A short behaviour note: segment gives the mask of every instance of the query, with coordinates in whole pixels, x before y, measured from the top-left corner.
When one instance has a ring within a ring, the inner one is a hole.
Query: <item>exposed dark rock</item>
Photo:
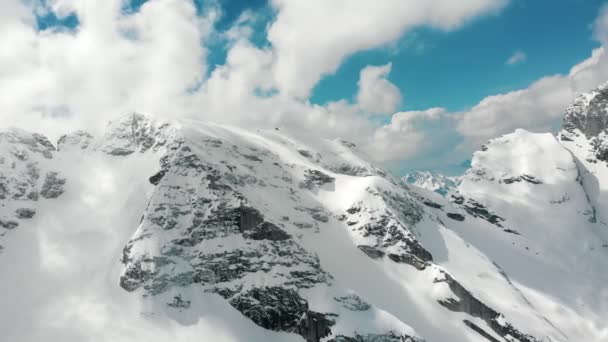
[[[441,209],[443,207],[440,204],[433,202],[429,200],[425,200],[424,202],[423,200],[423,204],[429,207],[437,209]]]
[[[39,197],[39,193],[36,191],[32,191],[28,193],[27,198],[30,200],[34,201],[38,201]]]
[[[504,232],[517,235],[521,235],[518,231],[511,229],[503,229]]]
[[[57,144],[57,150],[59,151],[66,148],[66,147],[71,146],[81,149],[87,149],[92,143],[93,139],[92,135],[85,131],[80,130],[69,134],[63,135],[58,139]]]
[[[488,333],[484,330],[475,324],[468,320],[463,320],[464,324],[466,325],[479,334],[491,342],[501,342]]]
[[[237,295],[229,300],[230,304],[248,318],[258,325],[264,328],[276,331],[299,332],[300,320],[308,310],[308,304],[295,290],[278,287],[266,287],[262,288],[254,288],[251,290]]]
[[[504,324],[499,323],[499,319],[502,315],[476,298],[450,275],[442,271],[443,279],[436,279],[435,282],[446,282],[451,290],[458,298],[458,300],[452,298],[438,301],[441,305],[454,312],[464,312],[472,316],[484,320],[492,329],[496,333],[500,336],[505,337],[509,335],[516,338],[519,342],[541,342],[532,336],[523,333],[508,323]]]
[[[329,221],[329,217],[328,215],[323,208],[319,207],[312,208],[302,207],[296,207],[297,210],[301,211],[308,212],[314,220],[325,223]]]
[[[352,311],[366,311],[372,308],[368,303],[363,301],[360,297],[354,294],[344,296],[340,297],[336,297],[333,299],[340,303],[344,307]]]
[[[419,270],[424,270],[430,263],[419,257],[414,254],[405,253],[401,254],[395,254],[391,253],[387,255],[392,261],[400,263],[404,263],[414,267]],[[424,252],[428,253],[425,249]]]
[[[47,149],[51,151],[55,151],[55,148],[51,141],[45,136],[41,134],[35,133],[33,133],[32,136],[39,144],[43,146]]]
[[[243,157],[251,161],[260,162],[262,162],[262,159],[261,159],[255,155],[243,155]]]
[[[361,207],[357,206],[354,206],[352,207],[348,209],[347,208],[347,213],[353,215],[360,212],[361,211]]]
[[[291,237],[290,235],[275,225],[269,222],[263,222],[257,226],[244,232],[243,235],[247,238],[255,240],[261,240],[280,241],[290,239]]]
[[[465,220],[465,217],[462,215],[458,213],[447,213],[446,215],[450,218],[457,221],[461,221],[461,222]]]
[[[452,195],[451,198],[452,202],[453,202],[458,205],[462,205],[463,204],[465,199],[463,198],[465,197],[461,196]]]
[[[182,295],[176,295],[178,296],[174,296],[173,300],[166,304],[170,307],[180,309],[186,309],[190,308],[192,302],[188,300],[184,300],[181,296]]]
[[[18,208],[15,212],[18,218],[21,219],[28,219],[33,218],[36,212],[34,209],[28,208]]]
[[[56,198],[60,196],[64,191],[64,186],[66,182],[65,178],[60,177],[58,172],[48,172],[45,177],[40,193],[41,196],[48,199],[52,198]]]
[[[311,155],[310,151],[304,150],[298,150],[298,153],[303,156],[307,158],[312,158],[312,153]]]
[[[573,104],[566,111],[563,123],[563,128],[567,131],[571,132],[578,128],[588,139],[596,136],[608,128],[608,87],[602,86],[592,92],[594,96],[588,101],[583,97],[577,98]]]
[[[500,181],[506,184],[511,184],[517,182],[525,181],[532,184],[542,184],[542,181],[536,179],[535,177],[528,175],[523,174],[523,175],[516,177],[512,177],[504,179]]]
[[[397,333],[392,331],[384,334],[367,334],[361,335],[356,333],[354,337],[339,335],[327,341],[330,342],[424,342],[424,340],[414,337]]]
[[[263,217],[259,211],[253,208],[247,207],[241,207],[236,211],[239,216],[239,230],[242,232],[249,230],[258,226],[264,221]]]
[[[373,259],[379,259],[384,257],[385,253],[381,250],[379,250],[371,246],[362,245],[356,246],[367,255]]]
[[[19,224],[18,222],[11,220],[4,220],[0,219],[0,227],[10,230],[16,228]]]
[[[465,206],[463,207],[467,213],[474,217],[477,217],[485,220],[492,224],[496,225],[498,227],[503,228],[501,223],[505,219],[491,212],[482,204],[470,198]]]
[[[166,170],[161,170],[149,178],[149,182],[154,185],[158,185],[165,174],[166,172]]]
[[[331,326],[335,325],[335,320],[333,320],[329,317],[337,317],[337,315],[331,314],[324,314],[312,311],[307,311],[301,319],[297,328],[297,332],[308,342],[319,342],[323,338],[331,334]]]
[[[305,180],[300,183],[301,188],[311,189],[315,187],[319,187],[325,184],[334,182],[335,178],[332,177],[320,171],[310,169],[305,171]]]
[[[155,151],[168,143],[167,138],[167,134],[170,128],[169,124],[158,124],[145,115],[138,113],[133,113],[115,122],[111,123],[107,132],[103,140],[105,144],[101,149],[110,155],[121,156],[129,155],[137,151],[143,153],[149,150]]]

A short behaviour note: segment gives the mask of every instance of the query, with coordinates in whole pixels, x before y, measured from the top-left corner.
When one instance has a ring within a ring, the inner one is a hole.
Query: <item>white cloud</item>
[[[82,23],[75,32],[35,31],[33,13],[19,0],[8,0],[0,3],[0,44],[11,49],[0,49],[0,92],[10,96],[0,96],[0,126],[16,125],[33,130],[62,133],[75,127],[100,128],[111,118],[131,110],[149,112],[161,117],[190,116],[206,120],[252,127],[282,127],[330,138],[339,137],[355,141],[379,161],[394,161],[455,148],[454,140],[465,139],[458,152],[467,155],[471,146],[520,127],[532,130],[549,130],[559,123],[564,109],[578,92],[587,91],[608,79],[608,57],[601,48],[594,51],[592,57],[573,67],[569,74],[546,77],[521,90],[488,97],[469,110],[461,113],[450,113],[442,109],[396,113],[385,126],[369,119],[368,114],[391,114],[401,101],[401,93],[387,78],[392,64],[365,67],[361,72],[356,103],[339,100],[322,106],[312,104],[304,97],[323,75],[334,71],[345,57],[357,51],[390,43],[415,25],[431,25],[445,30],[454,29],[473,17],[499,9],[506,1],[473,0],[459,3],[449,0],[428,1],[412,8],[411,0],[376,3],[353,0],[342,12],[341,1],[298,1],[274,0],[273,5],[278,9],[277,20],[270,27],[271,46],[259,49],[250,42],[252,18],[246,13],[229,32],[212,32],[215,11],[202,18],[198,17],[192,3],[187,0],[148,0],[135,15],[121,13],[121,0],[93,1],[54,0],[48,9],[61,16],[74,12]],[[213,35],[223,35],[228,44],[227,60],[206,78],[206,50],[203,43]],[[607,11],[603,10],[595,24],[594,36],[602,42],[608,41]]]
[[[62,0],[51,1],[48,9],[62,16],[73,13],[79,17],[80,25],[75,32],[60,32],[55,30],[37,31],[29,10],[18,0],[9,0],[2,3],[19,9],[21,16],[16,16],[0,27],[0,45],[12,47],[0,51],[0,92],[11,95],[0,97],[0,109],[4,124],[45,127],[47,131],[54,125],[63,130],[68,123],[98,128],[112,116],[134,109],[158,113],[180,112],[175,99],[184,95],[189,88],[202,80],[206,70],[206,50],[201,44],[210,32],[213,13],[204,18],[198,17],[192,2],[180,0],[152,0],[145,3],[137,13],[128,15],[121,12],[122,0],[107,0],[102,2],[91,0],[74,1]]]
[[[524,51],[520,50],[516,50],[506,62],[507,65],[514,65],[519,64],[527,60],[527,55]]]
[[[446,110],[441,108],[432,108],[424,111],[420,111],[400,112],[393,115],[390,123],[377,129],[364,147],[370,156],[379,161],[385,162],[399,160],[403,160],[418,154],[424,153],[433,146],[434,142],[433,140],[439,132],[440,124],[444,121],[450,119]],[[430,129],[429,125],[433,126],[434,129]]]
[[[487,97],[470,110],[460,114],[460,121],[457,127],[458,132],[472,143],[477,144],[492,137],[508,133],[518,128],[523,128],[534,131],[552,131],[560,124],[566,108],[578,94],[589,91],[608,80],[608,58],[603,47],[593,50],[592,56],[586,60],[573,67],[568,75],[557,75],[545,77],[535,82],[525,89]]]
[[[363,69],[360,74],[360,79],[358,83],[359,89],[357,96],[357,102],[363,111],[372,114],[382,114],[393,113],[401,103],[401,94],[399,89],[386,78],[390,72],[392,66],[390,63],[382,66],[368,66]]]
[[[279,89],[283,93],[305,99],[313,87],[323,76],[334,72],[345,58],[358,51],[379,47],[396,40],[406,32],[416,26],[427,25],[444,30],[453,30],[472,18],[499,10],[507,4],[508,0],[464,0],[460,1],[446,0],[385,0],[379,1],[357,0],[272,0],[272,4],[278,10],[277,19],[269,29],[268,37],[276,52],[275,75]]]

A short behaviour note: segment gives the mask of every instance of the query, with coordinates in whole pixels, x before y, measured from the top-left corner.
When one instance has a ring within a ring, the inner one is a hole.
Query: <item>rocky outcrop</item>
[[[304,180],[300,184],[300,188],[311,189],[322,186],[326,184],[331,183],[336,179],[318,170],[309,169],[305,171]]]
[[[47,199],[56,198],[60,196],[64,191],[64,186],[66,182],[66,179],[60,176],[58,172],[48,172],[45,176],[45,178],[40,191],[40,196]]]
[[[577,129],[581,132],[588,138],[592,138],[597,136],[608,128],[608,83],[606,83],[591,92],[578,96],[570,107],[568,107],[564,116],[563,127],[567,131],[572,132]]]
[[[486,322],[491,329],[500,336],[504,338],[511,338],[519,342],[540,342],[540,340],[527,334],[523,333],[510,324],[504,322],[503,316],[498,312],[488,306],[476,298],[466,289],[451,276],[447,273],[442,271],[441,276],[435,279],[435,282],[446,282],[451,290],[457,298],[450,298],[443,300],[439,300],[440,304],[450,310],[457,312],[464,312],[474,317],[479,318]],[[465,320],[465,324],[483,336],[489,335],[482,329],[476,325],[466,323],[470,321]]]
[[[66,148],[75,148],[79,149],[84,150],[90,147],[93,143],[94,138],[91,134],[85,131],[79,130],[72,133],[63,135],[58,139],[57,144],[57,151],[68,149]]]
[[[167,123],[159,123],[152,119],[146,115],[139,113],[132,113],[110,124],[105,135],[102,140],[101,150],[111,155],[119,156],[123,156],[138,152],[144,153],[149,150],[156,151],[172,140],[174,132],[174,128]]]

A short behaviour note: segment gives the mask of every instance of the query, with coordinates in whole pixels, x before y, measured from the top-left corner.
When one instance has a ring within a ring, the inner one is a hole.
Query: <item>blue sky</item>
[[[266,0],[193,0],[197,14],[201,19],[218,10],[222,13],[213,23],[212,33],[199,31],[199,40],[183,41],[181,46],[132,45],[132,54],[146,56],[149,52],[180,48],[158,59],[158,65],[141,71],[142,83],[153,73],[159,80],[178,78],[176,88],[184,88],[200,103],[214,102],[200,85],[210,83],[214,72],[221,69],[229,80],[216,77],[223,94],[242,87],[242,98],[233,98],[234,105],[220,96],[229,106],[214,104],[218,108],[193,107],[203,113],[218,111],[219,115],[208,119],[240,124],[265,120],[244,118],[241,112],[253,112],[249,116],[266,115],[274,124],[299,126],[308,122],[306,116],[320,109],[344,119],[335,127],[318,127],[324,137],[345,135],[369,146],[366,150],[378,153],[393,150],[391,154],[380,159],[398,174],[414,169],[432,169],[451,174],[462,173],[479,142],[519,127],[542,132],[559,127],[560,113],[568,102],[570,93],[584,91],[605,79],[604,69],[608,67],[608,59],[601,56],[590,73],[597,76],[568,77],[569,69],[589,58],[608,38],[593,37],[594,25],[605,2],[597,0],[496,0],[462,1],[462,7],[478,8],[469,14],[455,14],[465,22],[445,30],[427,26],[433,19],[421,16],[423,24],[401,29],[397,39],[388,39],[390,28],[375,33],[372,49],[358,47],[368,44],[363,40],[346,49],[344,53],[319,50],[319,55],[338,58],[336,69],[327,61],[309,61],[306,48],[330,50],[344,38],[338,34],[330,44],[316,44],[315,38],[333,28],[331,20],[322,27],[311,27],[317,16],[325,11],[340,11],[340,7],[317,1],[310,8],[297,1],[276,0],[274,5]],[[385,66],[390,63],[390,73],[381,76],[399,89],[402,100],[392,113],[367,117],[369,128],[359,122],[366,117],[358,103],[360,72],[370,66]],[[74,51],[86,54],[77,46],[89,46],[80,29],[79,17],[91,8],[74,6],[70,15],[61,18],[51,10],[37,17],[38,31],[62,27],[75,34]],[[226,57],[235,46],[226,33],[232,29],[243,13],[253,14],[246,24],[253,32],[244,39],[254,47],[239,50],[244,54],[239,61],[252,63],[243,69],[226,66]],[[191,0],[168,1],[160,0],[107,0],[114,3],[122,1],[122,16],[140,12],[146,2],[173,12],[176,20],[185,14],[178,8]],[[280,93],[309,72],[321,75],[319,82],[307,80],[313,90],[304,98],[280,99]],[[103,79],[109,73],[123,74],[127,69],[138,69],[137,60],[118,51],[113,65],[99,64],[99,77]],[[183,65],[184,70],[172,73],[176,56],[186,59],[200,51],[200,69],[207,72],[193,85],[188,76],[199,74],[196,63]],[[89,94],[58,94],[55,106],[74,112],[81,112],[79,99]],[[512,96],[502,103],[493,103],[483,112],[475,111],[475,106],[492,95],[506,94],[515,90],[524,90],[523,100]],[[443,108],[440,121],[424,115],[406,117],[407,125],[395,125],[399,112],[424,111],[437,107]],[[170,21],[156,34],[174,37],[153,42],[157,44],[181,39],[181,25]],[[130,106],[158,111],[164,108],[162,103],[138,101],[143,97],[133,91],[131,103],[119,103],[119,108]],[[262,81],[249,79],[256,68],[267,68],[253,74],[262,79],[274,78],[271,91],[257,89]],[[59,79],[78,79],[81,69],[62,70],[59,65],[47,71],[70,75]],[[330,106],[332,102],[344,100],[352,107],[338,110],[357,112],[352,118]],[[133,86],[117,89],[109,82],[103,93],[131,94]],[[307,70],[304,74],[283,75],[278,72],[285,62],[294,69]],[[99,52],[91,53],[94,59],[121,45],[115,42],[103,47],[100,39]],[[267,33],[271,26],[277,30],[275,45],[271,44]],[[265,97],[274,104],[268,107],[260,106],[255,97]],[[413,20],[403,11],[388,20]],[[548,85],[537,86],[538,80],[558,74]],[[164,13],[149,10],[144,20],[161,20],[153,17]],[[541,101],[543,97],[556,98],[554,106]],[[408,145],[426,145],[415,154]],[[358,34],[365,33],[366,27],[352,27]],[[289,38],[291,33],[300,39],[293,45]],[[262,58],[271,58],[270,66],[261,64]],[[48,103],[39,103],[26,108],[42,108]],[[302,123],[288,115],[304,117]],[[178,108],[184,112],[192,112],[193,108]],[[73,104],[60,102],[73,97]],[[569,94],[561,100],[554,94]],[[380,24],[384,18],[377,16],[375,23]],[[435,2],[436,10],[441,11],[440,2]],[[182,18],[190,24],[193,19],[186,16]],[[105,111],[118,111],[108,105]],[[365,3],[369,11],[374,2]],[[199,51],[192,43],[205,47]],[[501,2],[507,6],[492,7]],[[268,108],[277,112],[265,114]],[[290,20],[278,24],[280,18]],[[488,6],[476,6],[484,1]],[[48,33],[38,38],[48,39]]]
[[[404,96],[403,110],[420,110],[431,107],[443,107],[453,111],[459,111],[474,105],[486,96],[523,88],[542,76],[568,72],[571,67],[589,56],[591,50],[601,44],[592,39],[591,26],[603,2],[594,0],[547,0],[537,1],[516,0],[498,14],[477,19],[461,29],[446,33],[435,30],[419,29],[407,35],[393,47],[359,53],[349,58],[335,75],[325,78],[315,89],[313,101],[321,102],[352,96],[356,91],[356,85],[359,70],[368,64],[384,64],[392,61],[392,70],[389,79],[400,88]],[[527,55],[526,60],[516,65],[505,65],[507,59],[519,49]]]
[[[401,110],[421,110],[433,107],[442,107],[452,111],[459,111],[475,105],[486,96],[523,88],[543,76],[567,72],[571,67],[588,57],[592,49],[600,46],[599,42],[592,39],[591,25],[604,1],[596,0],[564,0],[540,1],[514,0],[498,14],[476,19],[463,28],[450,32],[421,28],[407,34],[397,42],[383,48],[360,52],[346,59],[336,73],[325,77],[314,89],[310,102],[322,104],[339,99],[353,99],[357,91],[357,82],[360,70],[370,64],[381,65],[392,62],[392,70],[389,79],[400,88],[404,96]],[[266,44],[264,31],[273,17],[271,10],[266,0],[218,0],[223,12],[216,26],[219,30],[227,30],[244,11],[253,11],[263,15],[263,20],[256,25],[256,42],[259,46]],[[225,46],[217,45],[210,50],[209,65],[222,65],[225,60]],[[506,61],[517,51],[525,53],[527,59],[515,65],[507,65]],[[205,1],[194,0],[199,10],[205,6]],[[134,0],[135,7],[139,6],[146,0]]]

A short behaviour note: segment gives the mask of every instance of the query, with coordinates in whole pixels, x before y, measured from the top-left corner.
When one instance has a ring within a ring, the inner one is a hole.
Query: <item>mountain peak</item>
[[[430,171],[415,171],[405,175],[402,179],[409,184],[435,192],[445,197],[450,191],[458,186],[461,181],[461,177],[454,177],[446,176],[442,174]]]
[[[587,138],[591,138],[597,136],[608,128],[608,83],[604,83],[597,88],[587,93],[583,93],[576,98],[572,105],[567,108],[563,122],[563,129],[571,133],[577,129],[584,134]]]
[[[115,121],[109,123],[105,134],[102,140],[102,144],[101,149],[105,152],[114,155],[128,155],[137,151],[141,152],[145,152],[150,149],[155,150],[166,144],[170,137],[175,131],[168,123],[158,121],[149,115],[135,112],[126,115]]]

